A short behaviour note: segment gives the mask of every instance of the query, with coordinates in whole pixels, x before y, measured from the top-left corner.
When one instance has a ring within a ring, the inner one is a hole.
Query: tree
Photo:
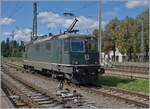
[[[24,49],[24,45],[22,41],[21,40],[21,44],[19,44],[16,40],[12,40],[10,41],[8,37],[5,42],[5,40],[4,39],[1,43],[1,52],[2,56],[7,57],[13,56],[14,57],[21,57],[23,53]]]
[[[122,21],[121,21],[120,25],[120,29],[119,27],[117,34],[118,32],[118,39],[117,37],[118,43],[118,47],[121,53],[126,54],[129,56],[129,60],[133,59],[132,58],[133,47],[133,43],[132,42],[134,41],[134,37],[132,36],[134,36],[134,32],[132,32],[132,30],[134,27],[134,19],[130,18],[128,16]]]
[[[6,48],[5,44],[6,46],[4,39],[1,43],[1,55],[4,56],[5,56],[5,51],[6,49],[5,46]]]
[[[98,37],[99,33],[98,35],[99,31],[98,29],[95,29],[92,34],[94,35],[94,37],[98,38]]]
[[[113,59],[115,62],[115,56],[116,58],[115,54],[117,46],[117,33],[120,23],[120,21],[116,18],[113,19],[107,24],[103,33],[102,39],[104,43],[103,44],[103,48],[104,46],[103,51],[104,49],[105,53],[107,53],[111,50],[113,50],[113,55],[114,53]]]

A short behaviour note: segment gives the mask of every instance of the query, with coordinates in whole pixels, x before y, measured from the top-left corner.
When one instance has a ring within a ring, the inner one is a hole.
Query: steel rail
[[[147,100],[149,100],[149,95],[144,94],[142,93],[138,93],[133,91],[129,91],[124,89],[116,88],[108,86],[103,86],[105,85],[101,86],[106,89],[107,89],[119,92],[123,92],[123,93],[137,96],[142,97]]]
[[[125,68],[129,68],[129,67],[142,69],[149,69],[149,67],[147,66],[137,66],[133,65],[135,66],[131,65],[111,65],[115,67],[119,67],[122,68],[120,67]]]
[[[134,73],[143,74],[147,74],[148,76],[148,70],[147,69],[143,69],[129,68],[125,68],[111,67],[105,67],[105,71],[114,71],[123,72],[127,72],[132,73],[130,72]]]
[[[112,76],[125,78],[134,79],[140,79],[149,80],[149,79],[148,75],[138,75],[129,73],[127,74],[122,73],[110,72],[105,72],[104,76],[105,75],[108,76]]]

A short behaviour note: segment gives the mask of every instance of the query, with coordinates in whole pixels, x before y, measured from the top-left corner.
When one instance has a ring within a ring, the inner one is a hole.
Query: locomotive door
[[[62,38],[60,41],[60,45],[59,48],[60,46],[59,52],[59,56],[60,64],[62,64],[63,60],[62,61],[63,55],[63,47]]]
[[[61,51],[62,55],[61,54],[62,58],[62,63],[65,64],[69,64],[70,60],[69,56],[70,44],[70,40],[69,39],[65,39],[63,40],[62,41],[62,53]]]

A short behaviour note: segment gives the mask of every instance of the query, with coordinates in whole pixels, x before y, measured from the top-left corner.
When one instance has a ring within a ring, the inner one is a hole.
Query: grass
[[[132,91],[147,93],[149,92],[149,82],[148,80],[134,79],[133,80],[129,79],[122,78],[110,76],[101,76],[97,82],[97,84],[100,84],[110,86],[124,89]]]

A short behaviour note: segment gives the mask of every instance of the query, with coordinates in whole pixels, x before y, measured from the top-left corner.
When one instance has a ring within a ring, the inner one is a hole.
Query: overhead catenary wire
[[[81,11],[91,6],[95,5],[92,1],[92,3],[93,4],[89,3],[77,9],[73,10],[70,11],[72,12],[76,12]]]
[[[11,14],[7,17],[8,19],[4,19],[3,23],[7,22],[9,20],[10,17],[10,19],[21,10],[24,6],[23,4],[19,5],[19,6],[16,4],[15,7],[17,7],[18,6],[18,7],[19,8],[15,8],[15,10],[11,12]],[[6,17],[1,17],[4,18]]]

